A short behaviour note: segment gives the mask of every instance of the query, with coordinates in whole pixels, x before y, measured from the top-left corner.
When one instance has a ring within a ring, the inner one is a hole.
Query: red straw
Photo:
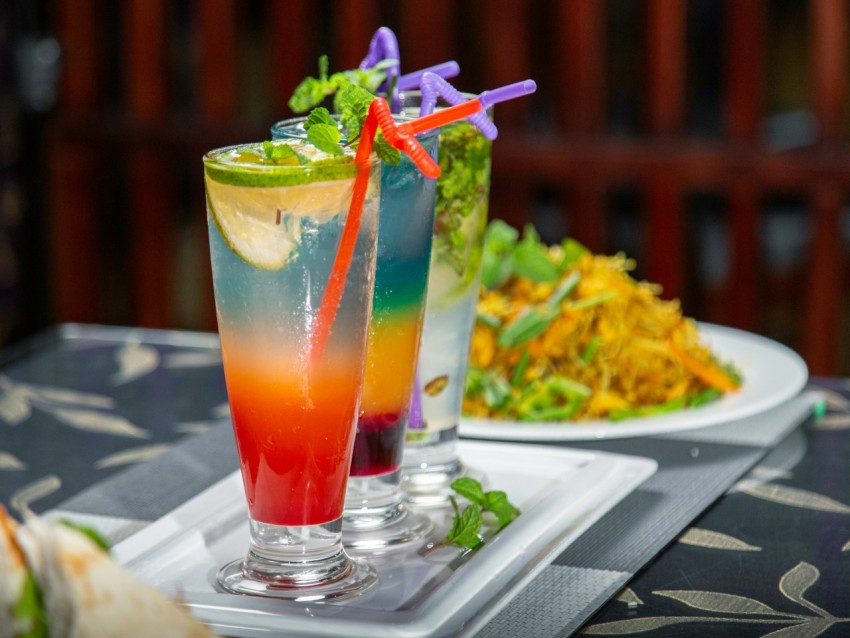
[[[376,98],[370,105],[361,133],[361,139],[354,160],[358,167],[352,198],[339,246],[321,305],[319,309],[312,339],[311,355],[315,361],[321,356],[330,334],[344,289],[344,285],[354,252],[367,190],[371,165],[370,158],[375,136],[379,127],[387,141],[394,147],[406,153],[426,177],[436,179],[440,173],[439,167],[415,138],[416,134],[428,131],[467,117],[482,110],[482,104],[477,99],[444,109],[397,126],[387,103],[383,98]]]

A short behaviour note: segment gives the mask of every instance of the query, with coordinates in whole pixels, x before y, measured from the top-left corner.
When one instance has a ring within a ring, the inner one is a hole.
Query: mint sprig
[[[520,510],[509,501],[505,492],[500,490],[485,491],[479,481],[469,477],[463,477],[451,482],[451,488],[470,503],[461,511],[454,496],[450,498],[454,513],[452,526],[443,542],[455,545],[471,550],[478,550],[484,543],[484,534],[482,530],[487,519],[486,515],[496,520],[491,533],[500,531],[520,515]]]
[[[318,77],[307,77],[297,86],[288,103],[291,110],[296,113],[304,113],[312,108],[321,105],[329,96],[335,96],[344,86],[353,85],[362,88],[374,95],[380,86],[387,79],[386,69],[398,61],[392,60],[383,60],[369,70],[361,70],[357,69],[339,72],[328,75],[329,64],[327,55],[321,55],[318,62],[319,70]]]
[[[325,54],[319,57],[319,76],[305,78],[297,87],[290,99],[289,106],[296,114],[310,110],[305,124],[308,134],[308,140],[318,148],[334,155],[340,155],[344,152],[339,147],[341,142],[355,150],[358,146],[370,104],[375,99],[378,88],[386,79],[386,69],[397,61],[385,59],[369,70],[349,70],[328,75],[328,59]],[[390,145],[379,131],[374,140],[373,150],[384,163],[396,166],[401,160],[401,152]],[[333,111],[338,114],[338,119],[334,118],[328,109],[321,105],[329,96],[333,96]]]

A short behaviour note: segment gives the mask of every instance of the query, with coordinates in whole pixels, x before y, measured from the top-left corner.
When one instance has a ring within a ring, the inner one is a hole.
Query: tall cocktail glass
[[[450,482],[467,472],[457,452],[458,426],[460,418],[468,356],[478,294],[484,233],[487,222],[492,144],[471,122],[463,121],[443,126],[439,141],[439,162],[442,172],[437,181],[435,224],[424,322],[418,367],[420,420],[412,416],[407,435],[401,485],[409,502],[422,505],[445,504],[451,491]],[[406,109],[417,107],[421,99],[417,92],[404,93],[402,99]]]
[[[383,553],[421,542],[433,527],[428,517],[412,511],[404,505],[400,488],[401,466],[421,333],[433,232],[435,180],[425,178],[408,156],[403,155],[398,165],[383,163],[381,173],[380,212],[374,296],[367,343],[365,375],[343,519],[343,543],[349,551],[357,553]],[[303,117],[278,122],[271,128],[274,139],[304,139]],[[419,142],[432,157],[437,157],[437,131],[418,135]]]
[[[381,163],[373,161],[352,259],[326,343],[318,349],[314,340],[324,297],[350,207],[357,168],[351,156],[331,158],[304,144],[295,149],[313,161],[302,166],[294,156],[272,160],[271,148],[256,144],[215,150],[204,156],[210,248],[215,298],[227,390],[249,512],[250,546],[246,557],[224,567],[217,576],[221,587],[231,592],[313,601],[358,596],[377,581],[373,569],[346,556],[341,540],[342,516],[363,376],[367,334],[373,292]]]

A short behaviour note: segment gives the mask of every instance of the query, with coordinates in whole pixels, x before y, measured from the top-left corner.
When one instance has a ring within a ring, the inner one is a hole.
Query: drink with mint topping
[[[325,153],[304,142],[243,145],[210,152],[204,158],[210,248],[216,307],[227,391],[249,513],[250,547],[247,558],[226,565],[217,578],[222,587],[233,592],[295,599],[309,591],[314,600],[353,597],[376,581],[372,569],[350,560],[343,550],[340,527],[363,376],[367,333],[373,291],[381,164],[374,158],[349,266],[343,276],[342,294],[330,320],[320,312],[332,283],[345,224],[356,213],[350,209],[358,168],[350,151]],[[330,333],[322,347],[315,346],[321,322],[329,321]]]
[[[400,549],[413,543],[421,543],[432,526],[428,518],[409,511],[402,502],[400,474],[421,334],[434,226],[435,181],[426,178],[408,157],[402,156],[398,162],[382,161],[379,223],[374,296],[366,350],[366,367],[343,521],[343,542],[349,550],[374,553]],[[296,140],[305,138],[305,117],[277,122],[271,129],[274,139]],[[418,136],[419,143],[433,156],[437,157],[437,131]]]
[[[467,471],[458,456],[456,449],[465,378],[479,285],[484,233],[487,221],[492,142],[484,137],[475,126],[466,121],[445,126],[440,132],[439,161],[442,172],[437,182],[434,240],[431,257],[425,317],[418,368],[419,393],[421,420],[410,424],[407,436],[402,484],[410,501],[418,504],[441,503],[448,499],[450,482]]]

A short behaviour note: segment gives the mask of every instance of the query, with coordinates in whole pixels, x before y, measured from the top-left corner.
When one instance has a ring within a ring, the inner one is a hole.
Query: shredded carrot
[[[708,386],[723,392],[730,392],[738,389],[738,385],[722,368],[711,362],[701,362],[687,354],[675,344],[672,340],[667,340],[667,346],[670,351],[688,370],[692,374],[698,378]]]

